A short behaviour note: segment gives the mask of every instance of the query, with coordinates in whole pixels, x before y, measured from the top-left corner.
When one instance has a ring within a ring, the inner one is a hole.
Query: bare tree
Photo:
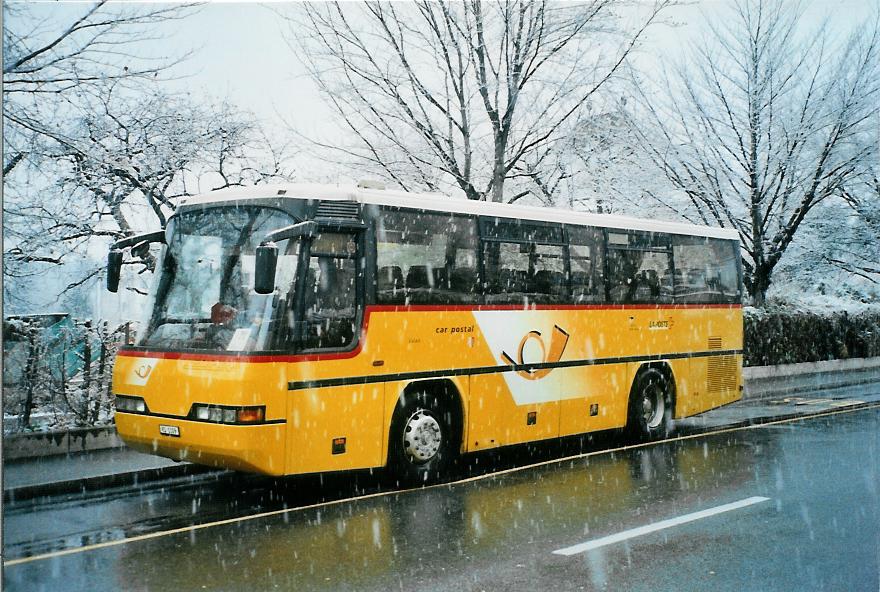
[[[875,293],[880,293],[880,172],[877,167],[870,167],[863,176],[844,188],[842,193],[846,207],[846,214],[841,215],[836,228],[826,228],[831,238],[820,252],[822,261],[873,286]]]
[[[3,3],[3,85],[4,153],[3,174],[7,175],[26,158],[33,157],[43,151],[45,140],[65,140],[65,128],[62,124],[67,108],[78,105],[97,87],[104,86],[108,81],[133,82],[151,79],[183,59],[186,55],[146,57],[142,50],[144,44],[157,40],[155,25],[182,18],[192,12],[192,6],[182,5],[167,6],[122,4],[100,1],[79,10],[67,19],[41,17],[41,8],[32,5]]]
[[[162,74],[185,58],[187,54],[148,57],[148,50],[158,48],[157,25],[185,17],[193,11],[192,5],[152,6],[100,2],[89,5],[51,7],[23,3],[3,5],[3,72],[4,276],[4,294],[8,306],[28,291],[16,291],[16,286],[46,265],[58,266],[69,245],[53,242],[58,236],[40,234],[40,230],[74,220],[86,223],[93,220],[90,208],[82,210],[75,196],[63,193],[56,188],[56,178],[63,173],[57,161],[61,154],[84,150],[88,139],[78,135],[80,113],[91,112],[108,86],[127,87],[136,93],[145,82],[159,80]]]
[[[757,305],[763,305],[774,270],[814,206],[841,193],[850,182],[863,174],[877,148],[869,125],[880,104],[880,33],[877,18],[859,27],[841,44],[835,45],[825,28],[805,32],[798,6],[772,0],[739,0],[724,19],[710,24],[711,35],[688,51],[688,58],[652,92],[643,89],[642,105],[656,125],[634,129],[653,158],[690,206],[688,215],[695,221],[738,229],[743,244],[746,287]]]
[[[421,187],[433,190],[452,187],[474,200],[513,201],[555,181],[540,177],[547,160],[553,156],[553,144],[562,140],[584,106],[618,72],[644,32],[669,1],[620,3],[605,0],[565,3],[526,0],[491,3],[470,0],[460,3],[301,4],[291,23],[289,39],[342,124],[344,142],[332,139],[316,143],[346,163],[379,174],[403,187]],[[621,10],[635,16],[636,25],[624,25]],[[506,191],[507,181],[519,186]]]
[[[184,93],[172,94],[162,89],[170,68],[183,60],[187,55],[163,55],[158,25],[188,16],[194,9],[192,5],[154,6],[98,2],[85,8],[71,7],[51,13],[30,5],[4,5],[4,272],[6,301],[28,306],[28,283],[31,277],[55,269],[54,278],[75,269],[62,293],[94,281],[101,264],[85,256],[95,239],[105,241],[164,224],[179,196],[237,184],[252,184],[279,177],[289,178],[288,147],[271,142],[255,117],[224,102],[212,104]],[[151,267],[152,257],[146,256],[143,269]]]
[[[145,201],[158,225],[163,225],[180,197],[203,191],[235,186],[252,185],[272,179],[289,177],[293,173],[286,167],[289,156],[288,147],[274,144],[253,115],[226,102],[215,104],[197,102],[188,95],[167,93],[156,87],[153,92],[115,97],[112,85],[96,102],[97,108],[83,113],[77,120],[78,139],[64,147],[55,156],[68,165],[68,171],[60,177],[61,186],[71,190],[85,189],[98,201],[97,213],[110,214],[121,235],[130,234],[131,228],[122,210],[123,204],[134,197]]]
[[[195,102],[189,95],[169,94],[156,87],[135,95],[110,82],[86,108],[69,119],[70,135],[46,154],[51,157],[47,185],[39,191],[34,183],[8,193],[5,205],[4,275],[13,288],[32,276],[71,262],[71,256],[83,253],[94,239],[112,240],[139,231],[163,226],[182,196],[235,185],[252,185],[274,179],[293,177],[287,145],[273,144],[256,119],[226,103],[207,105]],[[61,292],[92,282],[102,269],[100,262],[91,262]],[[148,254],[141,262],[141,270],[151,269],[154,261]]]

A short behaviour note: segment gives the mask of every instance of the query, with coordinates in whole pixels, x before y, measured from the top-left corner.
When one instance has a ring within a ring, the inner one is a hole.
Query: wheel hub
[[[642,416],[648,428],[651,429],[657,428],[662,422],[665,414],[665,399],[660,389],[654,385],[650,385],[643,390],[642,397]]]
[[[417,410],[406,422],[403,432],[403,443],[406,454],[415,462],[422,463],[429,461],[436,455],[440,448],[442,441],[442,433],[439,424],[436,419],[422,410]]]

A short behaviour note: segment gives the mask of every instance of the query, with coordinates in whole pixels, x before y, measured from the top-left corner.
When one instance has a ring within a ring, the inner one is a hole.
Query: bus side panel
[[[694,396],[693,390],[695,383],[692,376],[692,359],[676,359],[667,361],[671,369],[673,375],[675,396],[674,419],[685,417],[683,407],[687,406],[687,402],[692,400]]]
[[[676,406],[676,418],[682,418],[691,416],[709,408],[706,402],[706,388],[707,358],[694,358],[690,360],[689,375],[693,388],[689,391],[688,396],[678,396]]]
[[[583,398],[586,393],[580,382],[582,375],[578,368],[521,368],[530,364],[556,363],[564,359],[583,342],[585,334],[571,334],[576,317],[570,313],[554,310],[489,310],[473,312],[476,328],[470,360],[482,360],[493,371],[473,375],[471,379],[470,418],[468,426],[468,450],[478,450],[557,437],[560,429],[560,398]],[[506,370],[505,366],[521,366],[518,370]]]
[[[606,365],[554,370],[566,374],[567,384],[577,390],[577,398],[567,398],[560,401],[560,437],[588,432],[622,427],[626,420],[626,398],[618,395],[629,388],[625,383],[625,364],[611,364]],[[593,405],[597,406],[595,410],[591,409]]]
[[[740,387],[742,383],[742,355],[719,356],[695,358],[691,360],[691,378],[694,384],[694,390],[691,396],[686,399],[680,401],[677,417],[685,417],[703,412],[738,400],[741,396]]]
[[[738,400],[741,396],[742,374],[742,354],[728,353],[732,350],[741,350],[743,346],[742,312],[740,307],[732,308],[710,308],[689,310],[688,320],[693,328],[693,334],[687,349],[695,351],[704,354],[690,359],[690,388],[686,396],[679,396],[676,411],[676,417],[685,417],[700,413]]]
[[[492,374],[476,375],[471,377],[470,417],[468,425],[468,450],[473,451],[556,437],[559,429],[559,401],[525,403],[520,405],[515,402],[502,371]],[[535,382],[535,392],[551,387],[549,377]]]
[[[287,473],[308,473],[383,466],[384,437],[383,426],[384,389],[383,384],[368,384],[306,389],[293,391],[289,395]],[[344,449],[338,439],[345,438]]]

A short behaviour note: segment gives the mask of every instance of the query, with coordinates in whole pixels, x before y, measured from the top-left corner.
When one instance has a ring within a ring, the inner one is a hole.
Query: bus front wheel
[[[647,441],[665,437],[672,433],[673,425],[673,400],[669,381],[665,374],[655,368],[649,368],[640,372],[634,382],[629,399],[627,429],[630,436],[639,441]]]
[[[449,467],[455,454],[451,426],[451,416],[432,393],[424,391],[405,393],[398,404],[392,418],[389,447],[389,462],[394,475],[401,484],[416,485],[433,483],[440,479]]]

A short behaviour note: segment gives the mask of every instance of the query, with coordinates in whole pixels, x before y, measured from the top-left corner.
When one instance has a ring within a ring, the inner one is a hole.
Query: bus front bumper
[[[176,460],[222,468],[273,475],[284,475],[285,425],[281,423],[244,425],[220,424],[121,412],[116,413],[116,425],[119,436],[130,447],[138,451],[161,456]]]

